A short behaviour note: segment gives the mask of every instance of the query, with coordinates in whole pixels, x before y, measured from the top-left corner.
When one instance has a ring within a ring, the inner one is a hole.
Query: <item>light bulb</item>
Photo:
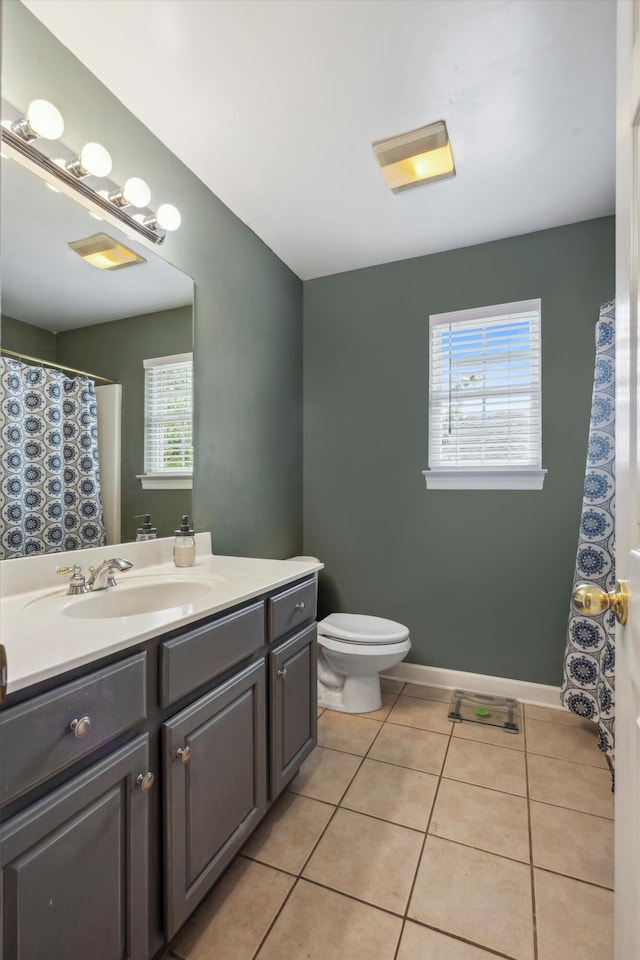
[[[62,135],[64,128],[64,122],[62,116],[55,106],[45,100],[39,99],[31,102],[25,116],[10,124],[11,131],[27,142],[40,138],[55,140]]]
[[[181,217],[180,213],[176,207],[170,204],[162,204],[158,209],[156,216],[157,223],[163,230],[172,231],[178,229],[181,223]]]
[[[80,155],[80,165],[87,175],[98,177],[106,177],[111,172],[112,162],[110,154],[104,147],[97,143],[88,143],[83,148]]]
[[[144,180],[135,177],[131,178],[126,181],[122,190],[122,196],[126,203],[132,206],[139,208],[147,206],[150,201],[151,195],[150,189]]]
[[[54,140],[59,138],[62,134],[64,129],[64,123],[62,115],[54,105],[43,99],[39,99],[31,102],[27,111],[27,120],[30,127],[37,137]]]

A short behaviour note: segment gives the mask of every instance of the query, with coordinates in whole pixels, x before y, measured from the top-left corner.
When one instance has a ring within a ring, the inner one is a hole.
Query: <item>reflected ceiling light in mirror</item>
[[[62,135],[64,128],[64,122],[61,113],[54,105],[43,99],[36,99],[30,104],[25,116],[11,124],[11,131],[27,143],[40,138],[55,140]]]
[[[67,245],[88,263],[93,266],[105,270],[112,270],[128,266],[147,262],[144,258],[106,234],[100,233],[78,241],[71,242]]]
[[[87,207],[96,206],[157,245],[165,240],[166,232],[178,229],[182,220],[179,211],[171,204],[162,204],[156,213],[147,207],[151,197],[149,186],[139,177],[129,178],[122,187],[108,179],[112,166],[111,155],[102,145],[92,142],[85,145],[79,156],[58,160],[53,158],[53,148],[34,146],[32,141],[41,138],[57,140],[65,127],[61,115],[53,105],[41,99],[31,102],[26,116],[0,123],[2,143],[10,148],[9,157],[19,155],[34,164],[48,175],[63,183],[67,193],[73,191],[85,199]],[[108,180],[100,191],[90,184],[90,177]],[[61,140],[55,147],[68,157],[71,152]],[[125,209],[132,206],[141,212],[134,215]],[[14,115],[19,112],[9,105]]]
[[[79,157],[65,163],[65,170],[80,179],[89,176],[100,178],[107,177],[112,170],[112,160],[108,151],[100,144],[93,142],[84,145]]]

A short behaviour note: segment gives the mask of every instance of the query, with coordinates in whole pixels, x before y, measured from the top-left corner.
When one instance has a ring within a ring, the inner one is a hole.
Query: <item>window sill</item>
[[[192,474],[180,474],[163,473],[159,474],[153,474],[137,475],[137,479],[139,479],[144,490],[150,489],[163,490],[173,489],[192,490],[193,482]]]
[[[542,490],[547,469],[533,469],[485,469],[453,470],[440,469],[423,471],[427,489],[470,490]]]

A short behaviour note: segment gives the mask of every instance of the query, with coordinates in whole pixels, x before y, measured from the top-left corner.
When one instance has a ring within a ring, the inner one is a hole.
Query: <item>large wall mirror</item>
[[[145,360],[180,357],[193,351],[193,281],[152,250],[124,235],[109,222],[99,221],[77,200],[51,188],[42,178],[12,157],[3,157],[0,182],[2,258],[0,342],[3,358],[39,369],[64,371],[67,379],[78,379],[72,371],[82,371],[94,380],[96,387],[121,384],[121,435],[103,443],[102,436],[109,433],[110,399],[101,416],[98,458],[102,483],[115,476],[120,520],[106,540],[112,542],[135,539],[139,515],[150,514],[159,537],[172,535],[181,514],[192,514],[192,493],[187,478],[176,487],[169,482],[143,486]],[[99,269],[81,258],[68,244],[104,233],[140,256],[142,262],[116,269]],[[0,528],[6,528],[8,496],[10,437],[15,435],[19,466],[15,489],[24,481],[30,458],[19,458],[29,437],[11,431],[10,417],[0,415],[4,434]],[[47,523],[46,512],[61,496],[54,483],[32,469],[27,478],[34,509],[34,524]],[[74,427],[65,424],[65,444],[73,443]],[[112,492],[105,489],[105,510]]]

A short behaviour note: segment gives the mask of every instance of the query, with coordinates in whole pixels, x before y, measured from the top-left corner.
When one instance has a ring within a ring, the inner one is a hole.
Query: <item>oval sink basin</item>
[[[204,599],[214,588],[214,584],[205,580],[163,579],[156,582],[140,584],[126,584],[121,582],[115,587],[94,593],[85,594],[74,599],[65,606],[64,614],[69,617],[80,619],[107,619],[128,617],[153,613],[178,608],[191,607]]]

